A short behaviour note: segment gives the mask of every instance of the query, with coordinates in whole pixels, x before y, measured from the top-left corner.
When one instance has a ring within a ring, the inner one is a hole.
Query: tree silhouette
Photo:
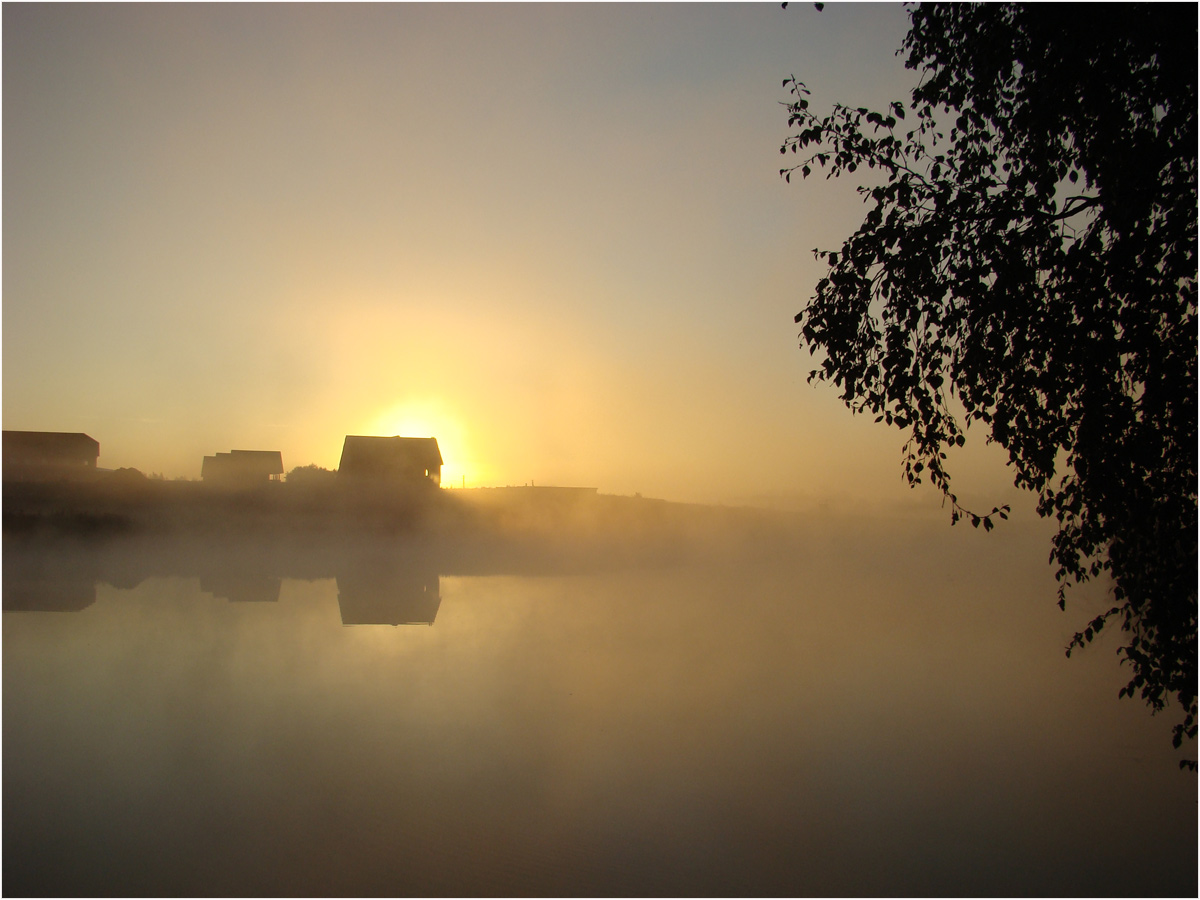
[[[1008,455],[1018,486],[1038,493],[1038,513],[1059,522],[1051,553],[1064,609],[1066,586],[1109,573],[1113,605],[1074,637],[1066,652],[1085,646],[1110,622],[1127,633],[1121,652],[1133,675],[1121,695],[1139,694],[1156,712],[1173,696],[1184,708],[1173,742],[1196,735],[1197,440],[1196,195],[1197,15],[1196,5],[923,4],[909,8],[911,26],[899,52],[922,76],[908,103],[894,102],[883,112],[835,104],[824,117],[811,112],[806,86],[790,77],[789,135],[780,150],[801,157],[782,176],[824,169],[827,178],[872,170],[859,190],[868,209],[862,225],[838,250],[814,252],[829,268],[797,320],[801,341],[819,360],[808,380],[834,383],[848,407],[905,430],[904,472],[914,485],[926,476],[950,502],[951,517],[990,530],[1007,507],[982,514],[962,508],[951,490],[945,450],[964,443],[967,426],[980,422]]]
[[[314,464],[295,467],[286,474],[286,484],[307,488],[318,487],[330,485],[335,482],[337,473]]]

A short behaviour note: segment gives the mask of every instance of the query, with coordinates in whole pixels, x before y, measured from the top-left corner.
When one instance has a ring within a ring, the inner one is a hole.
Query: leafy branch
[[[1196,736],[1197,358],[1195,11],[1170,7],[1092,10],[1085,24],[1058,7],[989,4],[911,6],[906,65],[922,74],[909,103],[891,102],[883,112],[836,103],[823,117],[811,110],[809,89],[794,77],[786,78],[789,135],[779,150],[801,158],[779,174],[806,179],[820,168],[828,179],[875,171],[878,182],[857,187],[867,207],[862,224],[838,249],[813,251],[828,268],[796,322],[816,362],[808,381],[831,383],[849,408],[910,433],[903,449],[904,476],[914,486],[926,477],[949,502],[952,524],[964,519],[988,531],[1010,511],[1004,506],[982,516],[958,505],[946,466],[947,448],[964,446],[966,427],[978,421],[1007,453],[1017,486],[1038,494],[1037,512],[1059,523],[1049,551],[1064,608],[1067,586],[1102,576],[1110,580],[1114,606],[1076,635],[1067,652],[1089,644],[1108,621],[1118,622],[1128,641],[1120,653],[1133,674],[1121,696],[1138,695],[1156,712],[1172,697],[1185,710],[1173,741]]]

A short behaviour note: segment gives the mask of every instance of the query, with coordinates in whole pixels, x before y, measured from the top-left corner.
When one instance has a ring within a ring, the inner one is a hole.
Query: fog
[[[959,503],[979,510],[1012,503],[1013,516],[991,534],[950,524],[938,490],[907,491],[901,433],[848,412],[835,391],[804,384],[817,360],[798,347],[795,317],[826,270],[810,248],[835,248],[863,221],[863,199],[848,182],[780,180],[789,75],[804,81],[816,101],[885,110],[920,78],[896,53],[909,26],[899,4],[541,4],[4,4],[3,891],[8,895],[1196,895],[1196,782],[1169,741],[1177,709],[1152,718],[1141,701],[1124,699],[1115,627],[1067,660],[1069,639],[1112,602],[1103,580],[1071,593],[1065,613],[1056,607],[1049,527],[1015,491],[1006,453],[977,430],[947,457]],[[426,460],[399,459],[387,478],[344,479],[345,439],[437,436]],[[271,463],[249,487],[228,470],[235,455]]]
[[[783,513],[517,488],[508,492],[439,492],[421,514],[396,517],[384,502],[321,526],[286,507],[290,529],[265,529],[279,509],[259,507],[258,529],[207,513],[186,529],[142,528],[132,514],[122,535],[29,525],[4,539],[4,886],[7,894],[648,895],[1195,894],[1196,786],[1169,743],[1172,710],[1158,718],[1116,693],[1127,679],[1114,656],[1119,634],[1105,634],[1083,654],[1063,655],[1070,637],[1106,601],[1107,585],[1090,585],[1059,612],[1046,557],[1050,528],[1022,510],[990,535],[927,514]]]
[[[310,463],[333,468],[345,434],[437,435],[445,452],[447,483],[469,486],[555,482],[704,502],[807,489],[829,477],[863,495],[899,490],[898,437],[847,416],[833,395],[803,387],[810,360],[797,350],[794,316],[821,270],[808,250],[854,231],[862,204],[849,184],[790,189],[778,176],[778,146],[787,129],[780,80],[802,66],[813,87],[881,107],[913,76],[894,55],[907,23],[899,5],[849,4],[825,10],[711,3],[679,4],[14,4],[4,7],[5,226],[3,395],[5,428],[88,432],[102,444],[101,465],[196,478],[204,455],[231,447],[282,449],[287,468]]]

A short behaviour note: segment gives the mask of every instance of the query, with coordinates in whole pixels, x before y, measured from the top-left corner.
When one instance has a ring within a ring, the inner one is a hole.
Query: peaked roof
[[[422,438],[346,435],[338,470],[352,473],[419,468],[423,470],[439,467],[444,464],[436,438]]]

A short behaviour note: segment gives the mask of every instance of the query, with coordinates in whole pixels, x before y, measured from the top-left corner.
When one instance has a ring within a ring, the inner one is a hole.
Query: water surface
[[[785,552],[680,555],[634,565],[515,566],[446,564],[394,541],[320,565],[254,565],[272,553],[251,548],[217,560],[203,547],[186,566],[178,546],[157,554],[171,564],[113,562],[114,550],[74,554],[56,566],[24,561],[6,544],[4,635],[4,892],[8,894],[135,895],[549,895],[1196,894],[1196,779],[1178,770],[1167,717],[1151,718],[1137,702],[1117,700],[1116,634],[1071,661],[1061,651],[1089,610],[1058,612],[1043,530],[1016,527],[989,537],[939,524],[891,530],[817,530]]]

